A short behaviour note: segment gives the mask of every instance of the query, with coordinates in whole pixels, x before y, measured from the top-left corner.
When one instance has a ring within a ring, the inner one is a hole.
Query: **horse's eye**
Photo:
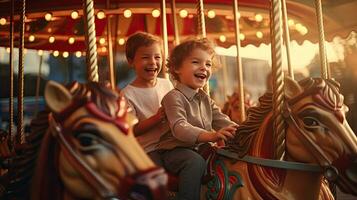
[[[96,136],[90,133],[81,133],[79,134],[78,134],[77,138],[79,142],[82,147],[87,147],[92,146],[98,143],[97,138]]]
[[[307,126],[311,127],[314,126],[318,126],[319,124],[319,122],[315,119],[311,117],[304,117],[303,120],[304,125]]]

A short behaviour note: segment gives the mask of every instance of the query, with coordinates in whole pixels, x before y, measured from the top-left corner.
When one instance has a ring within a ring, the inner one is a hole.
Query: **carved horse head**
[[[45,91],[45,99],[52,112],[49,116],[49,129],[43,140],[33,184],[32,199],[46,199],[54,197],[58,199],[159,199],[165,198],[164,192],[167,181],[167,176],[162,168],[156,167],[137,142],[132,132],[132,126],[134,119],[127,111],[126,103],[117,92],[97,83],[91,82],[85,85],[74,83],[68,89],[54,82],[48,82]]]
[[[285,147],[284,161],[275,160],[275,142],[273,134],[273,122],[275,118],[272,112],[272,93],[267,93],[261,97],[259,107],[251,108],[247,120],[239,127],[235,138],[229,145],[230,149],[238,153],[241,157],[245,155],[251,156],[257,160],[256,164],[248,164],[249,176],[259,194],[265,199],[286,198],[280,191],[285,191],[286,195],[300,195],[297,188],[302,188],[310,184],[314,185],[314,194],[309,193],[309,198],[323,194],[330,197],[330,191],[321,192],[320,187],[322,174],[329,180],[334,180],[345,191],[356,195],[356,189],[353,185],[353,179],[356,183],[356,172],[351,167],[357,155],[357,138],[346,120],[345,115],[348,109],[343,103],[343,97],[339,91],[339,84],[332,80],[326,80],[319,78],[308,78],[299,82],[286,78],[285,83],[285,103],[282,109],[285,129],[285,143],[278,144]],[[307,180],[315,180],[315,186],[312,182],[302,184],[296,184],[296,180],[302,180],[303,176]],[[323,191],[327,187],[321,187]]]

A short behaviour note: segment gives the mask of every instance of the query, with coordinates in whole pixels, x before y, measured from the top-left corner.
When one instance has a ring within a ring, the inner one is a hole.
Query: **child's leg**
[[[186,148],[176,148],[174,149],[163,153],[162,157],[164,164],[165,168],[170,172],[179,175],[179,185],[178,200],[200,200],[200,195],[201,179],[206,169],[206,164],[204,158],[196,152],[190,149]]]
[[[162,168],[163,164],[162,159],[160,153],[159,155],[158,151],[151,151],[153,152],[149,152],[148,155],[151,159],[157,166],[161,166]]]

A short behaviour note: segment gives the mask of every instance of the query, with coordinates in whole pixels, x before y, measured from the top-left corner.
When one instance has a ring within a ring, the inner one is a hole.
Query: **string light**
[[[97,13],[97,17],[98,19],[102,19],[105,18],[105,14],[104,11],[100,10],[102,11],[100,11]]]
[[[6,48],[6,52],[9,53],[10,53],[10,48],[8,48],[10,47]]]
[[[51,36],[49,38],[49,43],[54,43],[55,39],[55,37]]]
[[[32,42],[35,40],[35,36],[34,35],[30,35],[28,39],[31,43]]]
[[[75,10],[71,12],[71,18],[73,19],[77,19],[79,15],[78,11]]]
[[[4,18],[0,18],[0,25],[5,25],[6,23],[6,19]]]
[[[288,25],[291,26],[293,26],[295,23],[295,21],[291,19],[288,20]]]
[[[124,17],[126,18],[130,18],[132,15],[132,11],[129,9],[125,9],[123,13]]]
[[[46,13],[45,16],[46,21],[51,21],[52,17],[53,17],[52,13]]]
[[[81,51],[77,51],[75,54],[76,57],[79,58],[83,55],[82,54]]]
[[[215,17],[216,15],[215,11],[213,10],[209,10],[207,14],[208,18],[212,18],[211,19]]]
[[[59,55],[59,51],[55,50],[53,53],[54,58],[55,57],[58,57]]]
[[[257,31],[256,33],[256,37],[260,39],[263,38],[263,33],[261,31]]]
[[[69,52],[65,51],[65,53],[64,51],[62,55],[65,59],[66,58],[69,56]]]
[[[304,26],[302,26],[300,32],[299,30],[300,34],[305,35],[308,33],[308,29]]]
[[[225,42],[226,40],[226,36],[222,35],[221,36],[220,34],[219,39],[221,42]]]
[[[75,38],[74,37],[70,37],[68,40],[69,45],[70,44],[73,44],[75,42]]]
[[[105,38],[100,38],[99,41],[100,44],[103,45],[104,45],[106,41],[105,42]]]
[[[179,11],[179,16],[182,18],[186,18],[188,15],[188,11],[184,9],[183,9]]]
[[[43,50],[38,50],[38,52],[37,52],[39,56],[42,56],[43,54]]]
[[[257,22],[261,22],[263,20],[263,16],[260,14],[256,14],[255,17],[255,21]]]
[[[245,40],[245,34],[241,33],[240,32],[239,38],[241,41]]]
[[[155,19],[156,18],[160,16],[160,11],[158,9],[154,9],[153,11],[152,9],[152,15]]]
[[[107,50],[107,49],[104,45],[101,49],[102,52],[106,52]]]
[[[120,45],[124,45],[125,41],[125,39],[124,38],[120,38],[118,41],[119,46]]]

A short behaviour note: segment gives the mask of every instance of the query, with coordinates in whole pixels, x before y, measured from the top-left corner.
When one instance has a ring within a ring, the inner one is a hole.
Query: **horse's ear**
[[[48,82],[45,88],[45,92],[44,94],[46,102],[49,107],[53,112],[57,113],[61,111],[65,108],[71,104],[72,96],[68,90],[63,86],[60,84],[53,81],[48,81]]]
[[[297,95],[304,91],[303,90],[297,81],[294,80],[289,77],[285,77],[284,82],[284,91],[287,98],[292,98]]]

